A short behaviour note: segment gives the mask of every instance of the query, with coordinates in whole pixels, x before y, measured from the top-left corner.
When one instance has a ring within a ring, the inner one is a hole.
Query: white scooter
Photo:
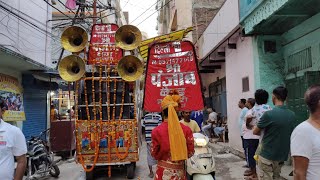
[[[214,157],[212,151],[208,146],[209,140],[209,138],[204,135],[200,133],[194,133],[193,135],[195,143],[195,152],[193,156],[187,160],[187,179],[190,180],[215,180],[215,162]]]

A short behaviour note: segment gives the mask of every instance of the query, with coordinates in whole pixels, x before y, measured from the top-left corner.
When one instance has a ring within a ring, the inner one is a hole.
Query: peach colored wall
[[[237,49],[226,49],[226,78],[227,100],[228,127],[229,129],[229,138],[230,146],[235,149],[242,151],[242,147],[240,137],[240,132],[238,124],[238,120],[240,112],[240,108],[238,106],[239,99],[244,98],[246,99],[254,96],[254,82],[254,67],[252,38],[248,37],[241,37],[237,42]],[[249,92],[242,92],[242,78],[249,76]]]

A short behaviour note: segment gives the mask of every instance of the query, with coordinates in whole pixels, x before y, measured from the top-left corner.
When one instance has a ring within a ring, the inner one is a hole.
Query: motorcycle
[[[48,129],[42,132],[41,132],[39,136],[37,137],[31,137],[31,139],[27,141],[27,150],[28,148],[27,157],[27,165],[26,172],[27,180],[30,180],[36,178],[48,176],[49,174],[53,177],[57,177],[60,175],[60,171],[57,165],[55,164],[54,159],[53,153],[49,151],[49,146],[47,145],[47,141],[40,138],[50,130]]]
[[[208,146],[209,140],[209,138],[204,135],[200,133],[195,133],[193,134],[195,146],[195,152],[193,156],[187,160],[187,179],[190,180],[215,180],[215,170],[216,172],[215,166],[215,162],[214,157],[212,151]]]

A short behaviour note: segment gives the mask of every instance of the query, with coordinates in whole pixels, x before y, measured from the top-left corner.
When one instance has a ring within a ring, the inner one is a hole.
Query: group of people
[[[240,99],[238,105],[241,110],[239,118],[239,127],[247,164],[243,166],[249,168],[244,171],[245,179],[257,179],[266,180],[281,179],[280,175],[282,166],[289,156],[290,151],[293,159],[294,175],[294,180],[315,180],[320,179],[320,90],[320,86],[316,85],[309,88],[305,94],[305,100],[310,112],[310,118],[296,127],[298,121],[302,121],[296,118],[295,113],[288,109],[285,103],[288,94],[288,90],[282,86],[275,88],[272,93],[272,101],[275,108],[271,108],[267,103],[269,98],[268,92],[262,89],[255,90],[254,98]],[[256,163],[259,170],[257,174]]]
[[[4,94],[1,94],[0,97],[0,102],[4,104],[4,107],[7,109],[5,110],[14,111],[23,111],[22,98],[20,94],[9,93],[9,96],[8,93]],[[8,97],[5,97],[6,96]]]

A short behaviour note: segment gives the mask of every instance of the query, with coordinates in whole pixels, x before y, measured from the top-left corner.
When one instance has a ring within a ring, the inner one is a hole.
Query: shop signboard
[[[20,84],[19,83],[18,79],[14,78],[14,77],[3,74],[0,74],[0,102],[5,104],[4,105],[5,110],[2,116],[3,121],[21,121],[26,120],[26,119],[23,106],[23,90]]]
[[[100,64],[106,65],[110,63],[111,64],[117,64],[118,61],[122,58],[123,54],[123,52],[121,48],[116,47],[115,35],[117,28],[118,30],[118,25],[114,24],[96,24],[92,26],[92,31],[91,35],[89,51],[88,56],[88,64],[92,65],[95,64]]]

